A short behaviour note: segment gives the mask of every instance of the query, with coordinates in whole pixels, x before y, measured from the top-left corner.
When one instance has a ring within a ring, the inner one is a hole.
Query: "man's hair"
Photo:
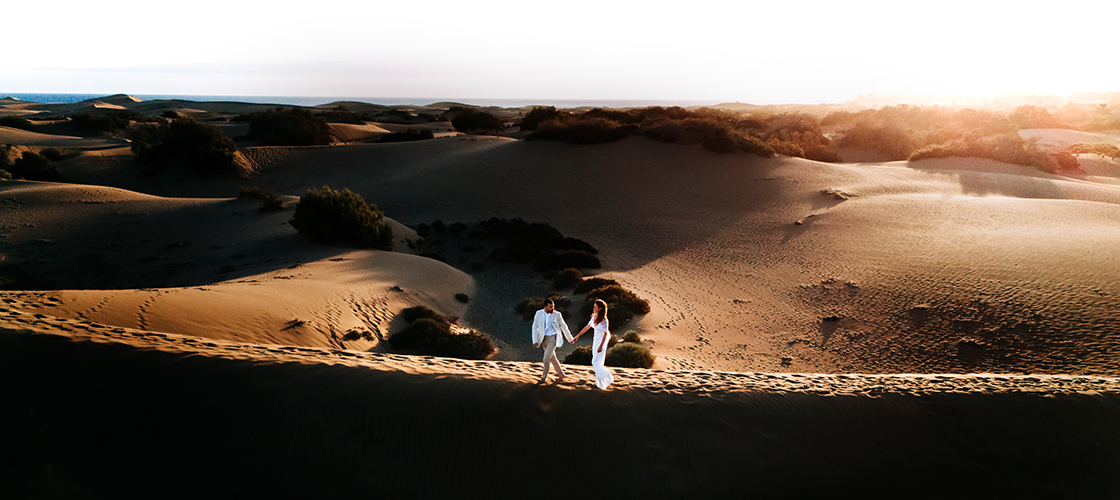
[[[552,304],[555,308],[555,303],[553,299],[549,298],[546,298],[543,304],[545,306]]]

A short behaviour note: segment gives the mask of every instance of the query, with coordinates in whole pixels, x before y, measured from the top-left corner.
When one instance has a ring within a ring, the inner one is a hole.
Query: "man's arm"
[[[561,313],[559,321],[561,330],[566,339],[570,343],[574,343],[573,337]]]
[[[534,317],[531,333],[534,348],[538,348],[541,341],[542,340],[539,336],[540,329],[543,325],[543,320],[544,318],[541,311],[537,311]]]

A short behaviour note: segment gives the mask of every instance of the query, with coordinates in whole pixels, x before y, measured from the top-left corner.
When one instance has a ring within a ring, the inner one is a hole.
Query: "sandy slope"
[[[1113,312],[1120,304],[1116,260],[1120,243],[1120,188],[1111,183],[1045,174],[1032,169],[984,160],[950,159],[905,163],[831,165],[790,158],[764,159],[748,155],[719,155],[702,150],[633,138],[613,144],[585,147],[465,136],[408,144],[378,144],[323,148],[257,148],[262,154],[249,155],[264,170],[249,180],[190,182],[144,179],[105,169],[99,158],[83,157],[59,164],[66,178],[173,196],[231,196],[238,184],[256,184],[294,195],[323,184],[354,189],[409,226],[434,220],[473,222],[493,216],[545,221],[600,248],[606,272],[651,301],[654,311],[635,326],[651,343],[663,366],[765,371],[1118,373],[1118,323]],[[486,258],[458,254],[448,262],[470,273],[480,282],[479,298],[462,314],[466,322],[497,337],[507,359],[534,359],[534,353],[524,348],[525,325],[508,310],[524,296],[545,294],[545,281],[491,264],[478,273],[468,267]],[[448,238],[442,244],[450,256],[463,242]]]
[[[357,495],[454,496],[532,491],[551,499],[589,488],[597,494],[651,498],[752,494],[767,497],[812,498],[824,495],[894,498],[1113,498],[1120,490],[1120,380],[1103,378],[1058,376],[992,376],[822,375],[616,370],[616,383],[607,392],[593,388],[590,369],[572,367],[573,385],[534,386],[535,363],[468,361],[274,345],[243,344],[134,330],[23,312],[11,302],[0,309],[0,388],[3,392],[0,493],[6,497],[51,490],[104,499],[149,494],[190,497],[207,494],[295,497]]]
[[[4,144],[16,146],[28,146],[51,147],[71,149],[103,149],[119,147],[129,144],[124,140],[109,138],[85,138],[70,136],[63,136],[33,132],[0,126],[0,144]]]

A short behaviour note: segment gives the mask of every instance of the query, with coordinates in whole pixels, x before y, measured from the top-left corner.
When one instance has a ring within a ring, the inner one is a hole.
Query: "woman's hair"
[[[607,310],[607,304],[601,299],[596,299],[594,303],[599,306],[599,310],[594,319],[594,323],[597,324],[601,323],[605,318]]]

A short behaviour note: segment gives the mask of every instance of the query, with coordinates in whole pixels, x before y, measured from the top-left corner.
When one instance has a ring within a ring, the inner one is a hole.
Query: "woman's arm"
[[[579,331],[579,332],[575,337],[575,338],[577,341],[579,337],[590,328],[590,325],[588,325]]]

